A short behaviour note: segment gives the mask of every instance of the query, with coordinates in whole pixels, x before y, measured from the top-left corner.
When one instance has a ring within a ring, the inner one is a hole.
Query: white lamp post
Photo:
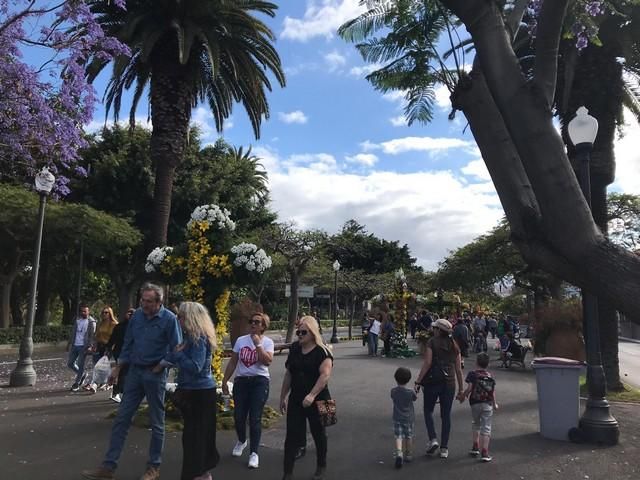
[[[338,260],[335,260],[333,264],[334,276],[334,312],[333,325],[332,336],[330,340],[331,343],[338,343],[339,341],[337,334],[337,311],[338,307],[337,290],[337,277],[341,266]]]
[[[23,337],[20,345],[19,358],[16,368],[10,373],[10,386],[14,387],[29,386],[35,385],[36,381],[36,373],[33,367],[33,361],[31,357],[33,350],[33,327],[35,316],[36,306],[37,286],[44,219],[47,198],[53,188],[55,181],[54,175],[49,171],[47,167],[45,167],[35,176],[35,187],[40,196],[40,201],[38,219],[38,226],[32,264],[32,275],[30,289],[30,300],[28,311],[27,320],[24,327]]]
[[[581,417],[577,431],[570,432],[570,438],[577,441],[586,441],[592,443],[617,444],[619,437],[619,426],[615,418],[611,415],[609,404],[606,398],[606,381],[601,359],[598,310],[598,300],[595,295],[582,289],[583,321],[586,340],[588,397],[584,414]],[[598,123],[596,119],[588,114],[588,110],[583,106],[576,111],[576,117],[568,124],[568,131],[569,137],[575,148],[578,165],[577,170],[579,182],[587,203],[591,209],[590,155],[598,132]]]

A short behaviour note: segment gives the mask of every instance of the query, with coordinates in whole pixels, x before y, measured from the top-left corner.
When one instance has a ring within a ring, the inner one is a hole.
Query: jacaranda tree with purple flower
[[[86,176],[86,171],[77,165],[78,150],[86,145],[81,127],[92,119],[96,97],[93,87],[86,81],[83,66],[89,58],[98,57],[107,61],[115,55],[128,55],[129,49],[114,38],[105,34],[84,1],[72,0],[56,2],[17,0],[0,0],[0,180],[32,184],[31,179],[40,166],[47,165],[57,178],[53,193],[61,197],[69,193],[69,176]],[[25,48],[38,48],[38,52],[47,52],[40,66],[29,65],[24,58]]]

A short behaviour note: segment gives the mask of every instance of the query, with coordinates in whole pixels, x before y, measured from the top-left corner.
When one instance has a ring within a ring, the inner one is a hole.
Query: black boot
[[[327,469],[324,467],[317,467],[316,471],[312,477],[312,480],[323,480],[325,471]]]
[[[296,460],[301,458],[305,456],[306,454],[306,447],[303,446],[303,447],[298,448],[298,450],[296,452],[295,458]]]
[[[282,478],[282,480],[292,480],[292,474],[284,474]]]

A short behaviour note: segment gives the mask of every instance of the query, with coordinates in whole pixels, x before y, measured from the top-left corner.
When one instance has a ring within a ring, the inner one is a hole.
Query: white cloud
[[[422,137],[404,137],[383,142],[377,145],[383,152],[391,155],[395,155],[411,151],[424,151],[432,153],[443,152],[447,150],[459,148],[470,149],[476,145],[472,142],[463,140],[456,138],[440,137],[442,138]],[[361,144],[361,146],[370,150],[375,149],[374,145],[367,141]]]
[[[263,147],[254,150],[257,156],[266,155],[262,163],[267,167],[273,206],[282,221],[294,220],[301,228],[320,228],[335,233],[345,221],[355,218],[371,232],[380,237],[408,244],[412,253],[426,269],[434,269],[450,250],[461,246],[493,227],[504,214],[490,182],[468,185],[463,178],[451,171],[439,171],[404,173],[376,171],[361,175],[342,171],[337,167],[334,156],[324,153],[294,155],[281,160],[272,149]]]
[[[626,193],[640,195],[640,150],[638,147],[638,138],[640,138],[640,125],[636,122],[634,117],[631,112],[626,109],[624,111],[625,125],[623,129],[623,137],[616,140],[615,145],[616,171],[616,179],[612,187]]]
[[[90,122],[84,126],[84,131],[88,133],[97,133],[101,131],[105,126],[110,128],[114,125],[114,121],[108,121],[106,122],[94,119]],[[136,116],[135,119],[136,126],[139,127],[146,128],[150,130],[152,129],[152,125],[150,120],[146,117]],[[125,120],[119,120],[117,123],[120,127],[125,128],[129,128],[129,122],[128,118]]]
[[[392,103],[396,103],[398,107],[403,107],[405,100],[406,91],[397,90],[393,90],[382,95],[383,99]]]
[[[398,127],[407,126],[407,122],[405,117],[404,115],[400,115],[395,117],[390,118],[390,122],[393,126]]]
[[[328,39],[334,36],[336,31],[343,23],[356,17],[367,10],[364,6],[360,4],[360,0],[308,0],[306,9],[303,17],[299,18],[285,17],[283,24],[284,28],[281,34],[281,38],[305,42],[312,38],[320,36]]]
[[[360,66],[355,66],[350,69],[349,75],[357,77],[364,77],[373,72],[380,69],[384,65],[375,63],[376,64],[371,64]]]
[[[447,111],[451,109],[451,101],[450,99],[451,93],[447,87],[443,84],[439,84],[435,89],[435,102],[436,106],[442,110]]]
[[[198,107],[193,111],[192,116],[191,123],[199,127],[201,134],[201,139],[206,143],[210,143],[218,138],[219,134],[216,130],[214,117],[210,109],[203,107]],[[227,131],[233,127],[233,119],[229,118],[223,123],[224,130]]]
[[[297,123],[298,124],[306,124],[308,121],[308,117],[300,110],[296,110],[288,113],[282,112],[278,112],[278,116],[281,121],[287,124]]]
[[[335,50],[324,55],[324,59],[329,69],[329,72],[334,72],[340,69],[345,65],[347,61],[346,57],[339,53],[339,52]]]
[[[381,147],[377,144],[374,143],[369,140],[365,140],[359,144],[360,148],[366,152],[374,150],[379,150]]]
[[[346,156],[346,162],[359,164],[365,166],[371,167],[375,165],[378,161],[378,157],[376,155],[368,153],[361,153],[351,156]]]
[[[486,166],[485,162],[481,159],[477,159],[470,162],[465,166],[461,168],[462,174],[473,177],[477,180],[485,181],[490,182],[491,178]]]

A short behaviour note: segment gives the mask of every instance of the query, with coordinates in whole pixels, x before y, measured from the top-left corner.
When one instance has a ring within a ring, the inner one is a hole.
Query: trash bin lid
[[[560,357],[538,357],[533,360],[532,364],[533,368],[582,368],[587,364],[581,361]]]

